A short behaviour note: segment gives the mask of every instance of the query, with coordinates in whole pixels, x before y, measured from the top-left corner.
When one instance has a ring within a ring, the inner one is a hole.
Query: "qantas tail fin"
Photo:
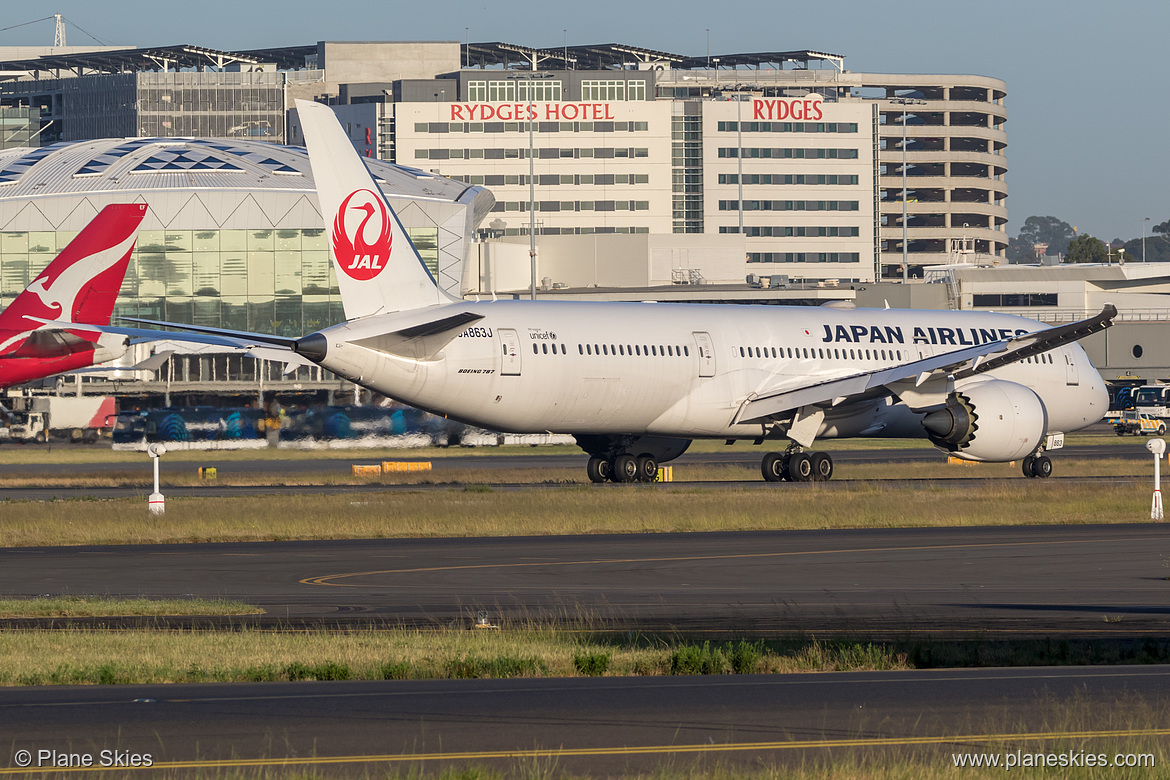
[[[353,319],[388,312],[403,311],[456,301],[438,286],[379,188],[329,107],[314,102],[298,100],[296,104],[305,139],[322,212],[330,238],[331,251],[346,318]]]
[[[32,331],[42,327],[43,319],[99,325],[108,325],[114,304],[123,281],[135,242],[138,228],[146,212],[146,203],[107,205],[26,288],[0,315],[0,331]]]

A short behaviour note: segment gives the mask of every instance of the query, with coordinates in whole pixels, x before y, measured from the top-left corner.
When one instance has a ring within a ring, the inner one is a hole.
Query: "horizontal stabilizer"
[[[103,374],[126,371],[157,371],[173,355],[173,351],[168,350],[159,352],[130,367],[115,365],[101,365],[69,371],[63,374],[69,376],[80,374]]]
[[[472,323],[483,319],[483,315],[465,311],[369,338],[354,341],[353,343],[374,350],[414,360],[430,360],[466,327]]]
[[[135,370],[154,371],[160,369],[174,353],[172,349],[158,352],[131,367],[130,370]]]

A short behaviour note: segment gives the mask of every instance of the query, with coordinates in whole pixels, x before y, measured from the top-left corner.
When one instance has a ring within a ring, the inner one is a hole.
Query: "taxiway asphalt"
[[[429,539],[400,539],[0,549],[0,592],[15,596],[73,593],[160,598],[193,596],[235,599],[264,607],[266,617],[230,619],[239,624],[297,622],[426,626],[467,625],[480,609],[502,625],[536,619],[610,629],[735,632],[804,635],[1007,637],[1064,636],[1170,636],[1167,570],[1170,540],[1160,524],[1126,525],[1029,526]]]
[[[404,771],[420,762],[427,768],[493,765],[520,774],[524,767],[607,775],[675,769],[796,764],[851,754],[874,757],[904,749],[951,767],[953,754],[1022,747],[1026,751],[1107,751],[1109,756],[1170,734],[1157,712],[1170,695],[1170,666],[833,673],[743,676],[150,685],[10,689],[0,703],[0,724],[13,756],[0,762],[0,773],[11,773],[19,751],[53,750],[100,756],[102,750],[149,755],[157,770],[201,768],[209,771],[278,766],[316,772]]]

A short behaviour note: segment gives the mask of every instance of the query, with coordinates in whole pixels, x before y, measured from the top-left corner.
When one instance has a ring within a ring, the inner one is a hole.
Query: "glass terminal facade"
[[[141,231],[113,315],[144,318],[296,337],[345,320],[324,228],[289,229]],[[44,232],[0,232],[0,306],[7,306],[75,236],[76,232]],[[438,271],[438,228],[414,228],[407,231],[433,275]]]

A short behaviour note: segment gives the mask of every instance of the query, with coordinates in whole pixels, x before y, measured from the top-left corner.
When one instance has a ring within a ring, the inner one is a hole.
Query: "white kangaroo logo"
[[[50,309],[56,309],[56,317],[64,317],[66,322],[71,322],[72,313],[79,295],[96,277],[113,267],[131,248],[137,236],[132,233],[119,244],[99,251],[80,259],[66,268],[46,285],[45,278],[39,277],[26,288],[26,292],[36,295],[44,306]]]
[[[45,276],[40,276],[27,286],[24,292],[34,294],[52,314],[45,318],[72,323],[72,313],[81,292],[98,276],[111,268],[130,251],[137,237],[136,232],[133,232],[120,243],[82,258],[67,267],[49,282]],[[48,326],[42,324],[31,330],[23,332],[1,343],[0,353],[35,330]]]

